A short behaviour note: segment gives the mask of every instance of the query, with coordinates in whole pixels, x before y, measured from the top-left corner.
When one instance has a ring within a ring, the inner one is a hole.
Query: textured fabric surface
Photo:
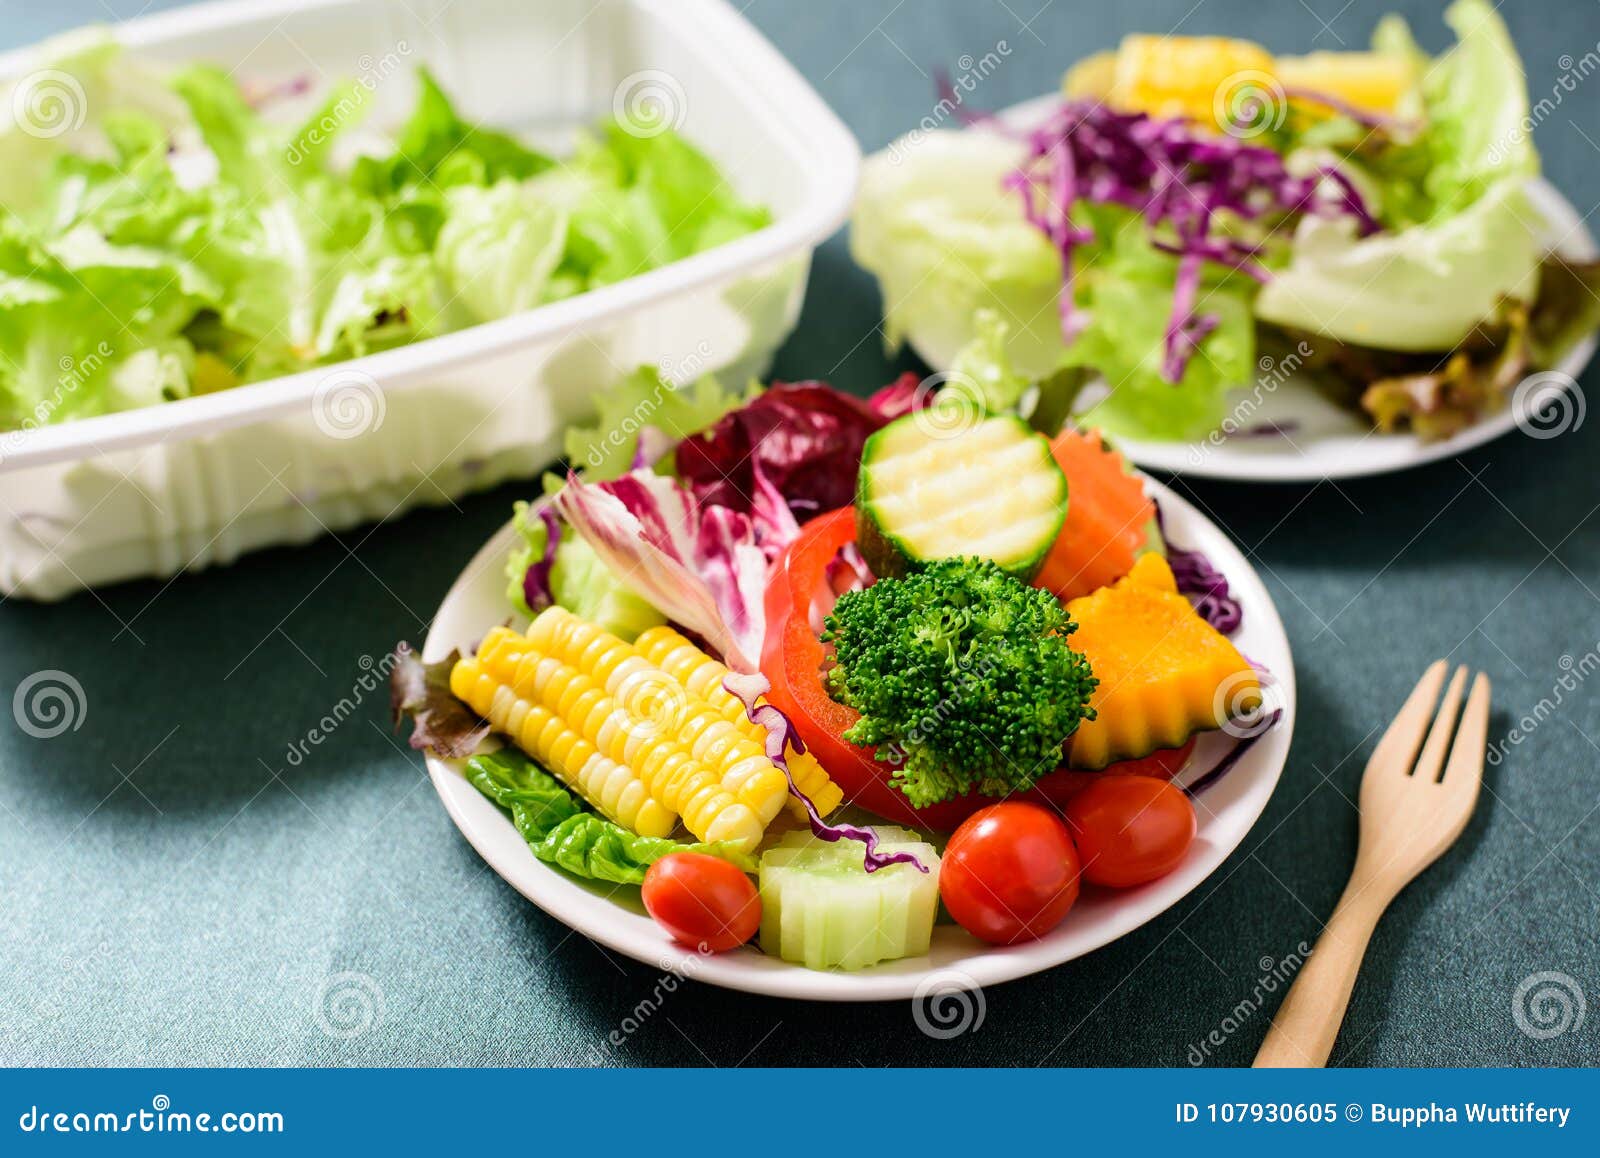
[[[1429,659],[1445,654],[1493,673],[1498,740],[1600,646],[1600,421],[1593,421],[1550,442],[1513,435],[1461,458],[1388,478],[1307,487],[1175,483],[1247,548],[1281,609],[1299,662],[1300,723],[1287,773],[1258,827],[1214,878],[1166,915],[1083,961],[988,991],[982,1028],[944,1042],[918,1032],[908,1006],[803,1006],[689,985],[659,996],[657,973],[602,951],[529,905],[482,863],[445,816],[415,757],[391,735],[366,669],[400,637],[418,638],[451,580],[526,488],[507,488],[434,511],[165,584],[136,582],[53,605],[0,605],[0,692],[47,668],[74,673],[87,697],[81,728],[47,741],[0,727],[0,1061],[9,1063],[618,1064],[1247,1064],[1280,997],[1252,1008],[1263,972],[1319,933],[1355,851],[1354,790],[1370,743]],[[1343,1064],[1568,1064],[1600,1061],[1600,1016],[1549,1040],[1519,1032],[1513,1006],[1525,978],[1556,970],[1600,1001],[1600,718],[1595,687],[1579,686],[1489,773],[1481,808],[1459,845],[1398,899],[1374,939],[1334,1060]],[[1358,45],[1384,8],[1403,8],[1430,48],[1445,42],[1436,4],[1333,0],[1077,3],[754,0],[747,13],[815,84],[870,151],[931,111],[934,69],[1006,44],[1008,56],[972,99],[997,107],[1053,88],[1065,63],[1137,30],[1245,32],[1283,51]],[[841,236],[820,251],[802,324],[775,367],[781,377],[823,377],[863,393],[913,362],[882,355],[875,283],[851,265]],[[1504,6],[1537,97],[1552,93],[1600,39],[1600,8],[1549,0]],[[1600,102],[1587,86],[1564,98],[1536,130],[1548,174],[1587,214],[1600,196]],[[129,0],[6,1],[0,42],[21,43],[80,22],[166,5]],[[287,754],[342,697],[357,709],[295,765]]]

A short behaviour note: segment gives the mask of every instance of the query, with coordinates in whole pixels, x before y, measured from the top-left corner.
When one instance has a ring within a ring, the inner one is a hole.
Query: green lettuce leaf
[[[450,290],[473,321],[490,320],[533,307],[546,300],[550,277],[564,255],[567,226],[565,212],[539,197],[535,190],[507,178],[487,187],[464,185],[451,188],[444,195],[446,217],[436,239],[436,261]]]
[[[1405,351],[1439,351],[1455,348],[1506,299],[1529,301],[1537,293],[1541,219],[1527,194],[1527,183],[1539,166],[1526,129],[1528,104],[1523,68],[1504,25],[1487,0],[1457,0],[1445,14],[1459,38],[1456,46],[1427,73],[1421,91],[1425,129],[1410,145],[1351,162],[1355,179],[1375,186],[1386,218],[1413,222],[1395,231],[1357,239],[1349,222],[1306,218],[1297,232],[1291,260],[1260,293],[1255,310],[1262,320],[1364,346]]]
[[[936,404],[942,404],[952,393],[972,391],[977,404],[990,413],[1002,413],[1015,409],[1031,383],[1014,369],[1005,341],[1010,328],[993,310],[983,309],[976,315],[974,336],[952,359],[948,378],[941,388]]]
[[[587,541],[568,530],[560,538],[549,575],[550,598],[557,605],[629,642],[643,631],[666,622],[665,617],[647,601],[622,584],[601,561]],[[530,504],[519,500],[514,507],[513,523],[518,541],[506,560],[507,599],[521,614],[533,615],[526,598],[524,580],[530,566],[545,556],[549,532]]]
[[[703,844],[640,836],[613,822],[585,810],[583,805],[549,773],[517,751],[506,748],[494,753],[469,757],[463,774],[486,797],[510,813],[513,822],[536,857],[580,877],[624,884],[640,884],[651,864],[669,854],[688,851],[718,856],[751,873],[757,868],[752,858],[726,843]]]
[[[1033,379],[1056,369],[1063,349],[1055,303],[1063,278],[1060,259],[1047,239],[1024,219],[1016,195],[1002,188],[1003,178],[1020,163],[1020,147],[1012,140],[984,132],[936,132],[903,138],[867,161],[850,230],[851,256],[879,279],[884,304],[886,341],[892,348],[913,333],[920,353],[933,364],[946,366],[975,337],[979,311],[990,310],[1007,324],[1006,351],[1018,372]]]
[[[359,189],[377,198],[387,198],[414,189],[438,190],[461,184],[490,185],[506,178],[522,181],[554,166],[552,158],[506,134],[464,121],[428,69],[417,69],[418,91],[417,105],[400,132],[393,153],[384,158],[364,157],[357,161],[350,180]]]
[[[652,428],[677,441],[707,428],[728,412],[738,408],[761,391],[754,383],[743,394],[726,391],[712,375],[682,385],[666,381],[654,367],[643,366],[598,395],[596,421],[588,426],[572,425],[563,439],[566,456],[574,469],[582,470],[587,481],[596,482],[619,478],[631,468],[641,432]]]

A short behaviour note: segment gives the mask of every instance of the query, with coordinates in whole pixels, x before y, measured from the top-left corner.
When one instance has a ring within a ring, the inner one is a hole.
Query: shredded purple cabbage
[[[1157,526],[1166,547],[1168,561],[1180,592],[1195,597],[1195,609],[1212,627],[1226,635],[1234,633],[1242,625],[1242,607],[1233,596],[1227,579],[1210,561],[1203,552],[1179,547],[1168,538],[1163,512],[1159,501],[1152,499]]]
[[[522,587],[524,598],[531,612],[535,614],[550,606],[554,601],[550,583],[551,573],[562,534],[562,527],[550,503],[543,503],[536,512],[546,529],[546,542],[542,558],[530,564],[524,575]]]
[[[743,703],[748,719],[767,730],[766,755],[784,774],[788,781],[790,794],[797,798],[806,810],[812,833],[824,841],[856,840],[864,843],[863,868],[869,873],[896,863],[909,863],[925,874],[929,871],[911,852],[881,853],[877,851],[878,835],[870,828],[846,824],[830,825],[820,814],[811,800],[799,789],[787,764],[786,749],[792,747],[797,754],[804,754],[806,749],[802,739],[787,716],[771,703],[757,703],[758,699],[770,689],[770,681],[760,673],[743,674],[731,673],[723,680],[723,686]]]
[[[1230,771],[1258,740],[1272,730],[1282,718],[1283,708],[1275,710],[1261,729],[1248,736],[1241,738],[1211,769],[1185,786],[1183,791],[1192,798],[1219,780]]]
[[[1265,282],[1271,276],[1259,260],[1261,247],[1214,231],[1220,214],[1243,220],[1284,219],[1303,214],[1345,214],[1356,218],[1363,235],[1379,229],[1376,221],[1349,179],[1328,166],[1304,176],[1291,175],[1276,150],[1205,132],[1183,119],[1115,111],[1094,100],[1065,101],[1042,125],[1021,135],[1028,152],[1023,164],[1005,180],[1021,197],[1025,218],[1053,242],[1063,261],[1063,287],[1059,300],[1063,339],[1070,343],[1084,324],[1073,305],[1074,248],[1094,240],[1093,231],[1072,220],[1072,209],[1078,202],[1120,206],[1141,214],[1150,228],[1163,231],[1157,246],[1180,257],[1172,311],[1165,335],[1162,375],[1168,382],[1179,383],[1192,353],[1220,322],[1214,314],[1196,314],[1198,294],[1204,263],[1223,265]]]

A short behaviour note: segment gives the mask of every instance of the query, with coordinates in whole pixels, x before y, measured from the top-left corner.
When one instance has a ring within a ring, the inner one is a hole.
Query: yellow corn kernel
[[[643,836],[668,837],[676,826],[677,816],[651,797],[644,784],[628,767],[606,757],[553,712],[518,695],[513,687],[487,672],[478,656],[460,659],[451,670],[451,691],[528,754],[577,791],[605,816]],[[505,654],[503,639],[498,654]]]
[[[788,780],[765,754],[764,735],[753,737],[706,698],[695,694],[633,646],[560,608],[553,607],[541,613],[529,628],[529,644],[588,675],[632,715],[682,744],[697,763],[719,775],[721,786],[754,812],[764,826],[777,816],[788,798]]]
[[[1150,35],[1131,35],[1123,39],[1119,48],[1107,102],[1115,108],[1167,117],[1185,117],[1226,128],[1226,121],[1240,114],[1239,102],[1246,97],[1256,102],[1282,101],[1273,55],[1250,41],[1220,37],[1165,37]],[[1266,108],[1263,114],[1281,120],[1275,108]]]
[[[677,716],[639,710],[644,700],[631,691],[627,700],[609,694],[599,681],[560,658],[535,648],[529,639],[510,633],[502,635],[491,632],[480,646],[479,658],[493,679],[510,687],[515,695],[549,711],[609,760],[630,770],[660,807],[679,814],[688,830],[704,841],[735,841],[750,849],[758,842],[767,824],[756,811],[723,784],[721,777],[695,758],[676,737]],[[627,655],[609,665],[613,673],[629,670],[649,675],[627,665]],[[546,630],[536,637],[559,651],[563,645]],[[668,682],[663,674],[656,677],[660,684]]]
[[[1393,114],[1419,78],[1414,63],[1397,54],[1366,52],[1340,52],[1320,51],[1301,56],[1280,58],[1277,63],[1277,77],[1287,89],[1298,92],[1315,92],[1335,98],[1364,111],[1380,115]],[[1315,101],[1297,99],[1295,107],[1315,110]]]
[[[765,754],[766,729],[749,719],[741,700],[726,689],[723,682],[730,673],[726,667],[697,648],[686,638],[670,627],[660,626],[646,630],[633,644],[638,652],[668,674],[693,696],[702,700]],[[809,753],[799,754],[791,750],[786,761],[797,788],[809,798],[822,816],[831,813],[842,801],[842,790],[832,782],[819,762]],[[788,798],[791,811],[799,819],[805,818],[804,808],[798,800]]]

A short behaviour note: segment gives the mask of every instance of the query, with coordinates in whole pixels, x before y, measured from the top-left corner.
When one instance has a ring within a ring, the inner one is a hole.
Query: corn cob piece
[[[1221,37],[1163,37],[1151,35],[1126,36],[1118,49],[1108,103],[1115,108],[1149,113],[1158,116],[1181,116],[1226,128],[1224,114],[1234,114],[1242,93],[1258,101],[1282,103],[1273,56],[1260,46],[1248,41]],[[1268,108],[1264,114],[1273,118],[1276,110]]]
[[[475,656],[460,659],[451,670],[451,691],[496,728],[574,789],[605,816],[643,836],[668,837],[676,826],[678,816],[651,797],[642,781],[628,767],[606,757],[547,708],[519,697],[511,685],[496,680]]]
[[[645,630],[633,645],[641,654],[673,678],[692,695],[704,701],[753,742],[765,748],[766,730],[748,718],[742,701],[726,689],[723,681],[730,673],[725,666],[703,652],[670,626],[658,626]],[[790,752],[787,762],[797,788],[807,796],[822,815],[830,814],[842,801],[843,791],[832,781],[813,755]],[[805,819],[804,806],[791,797],[788,805],[797,819]]]
[[[529,628],[528,641],[536,650],[570,664],[592,678],[637,718],[650,721],[658,730],[686,745],[694,760],[720,776],[722,786],[755,813],[765,827],[783,807],[788,795],[786,778],[765,754],[764,736],[753,738],[703,697],[695,695],[631,645],[560,608],[554,606],[541,613]]]
[[[1303,56],[1278,58],[1276,71],[1281,82],[1288,89],[1326,94],[1370,113],[1381,115],[1393,114],[1419,78],[1415,64],[1400,56],[1386,53],[1317,51]],[[1309,107],[1315,108],[1314,102],[1308,102]]]
[[[536,647],[531,639],[498,628],[485,637],[476,657],[493,680],[509,685],[516,697],[549,710],[603,755],[632,772],[659,806],[681,815],[685,827],[702,841],[732,841],[748,849],[757,845],[767,825],[754,810],[722,786],[721,778],[692,755],[687,744],[678,738],[676,713],[647,710],[647,694],[636,687],[626,692],[628,706],[588,673]],[[669,683],[664,673],[654,678],[654,687],[661,688]]]

